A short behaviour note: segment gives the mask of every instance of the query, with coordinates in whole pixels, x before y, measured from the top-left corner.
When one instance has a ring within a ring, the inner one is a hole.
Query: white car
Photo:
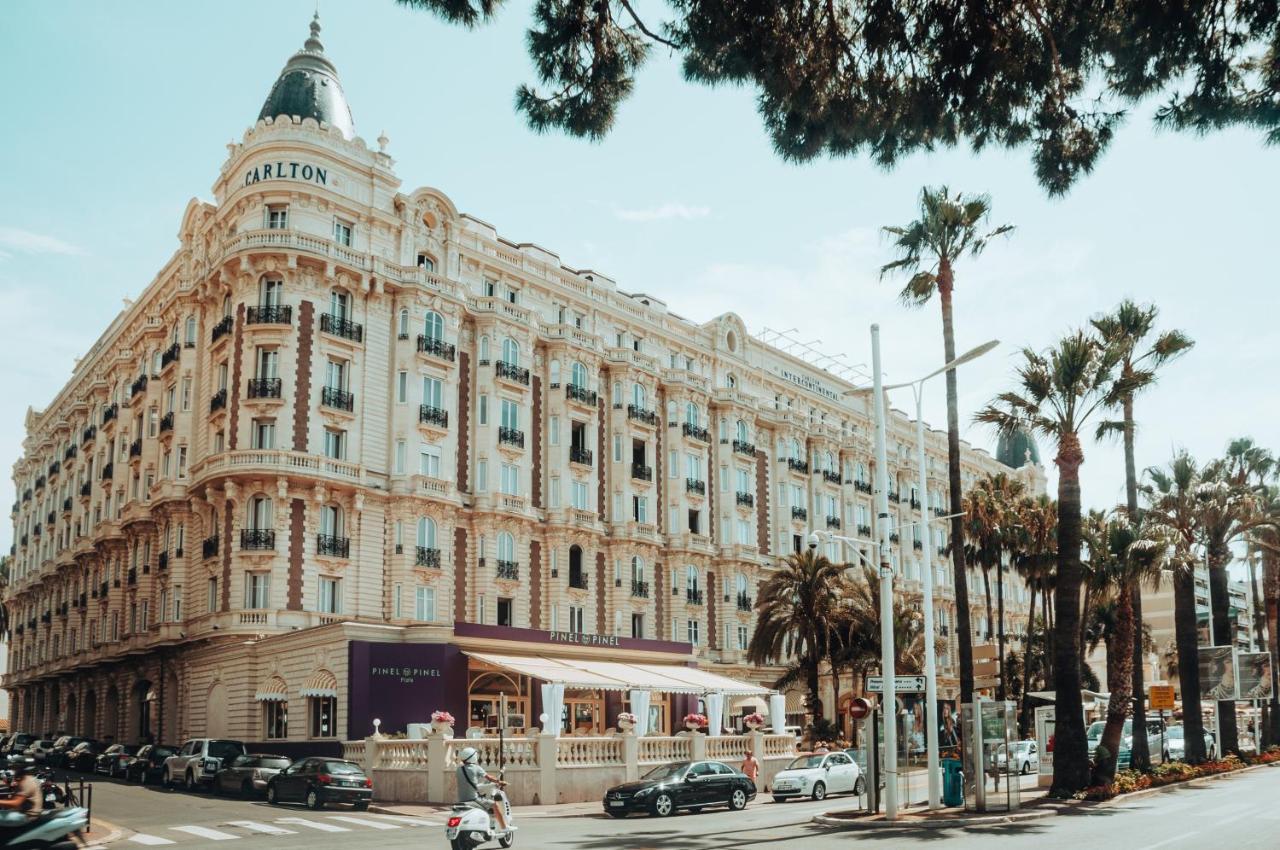
[[[1012,742],[1013,762],[1013,770],[1020,774],[1025,775],[1038,771],[1039,764],[1037,743],[1034,739]],[[1005,746],[1001,744],[996,753],[996,762],[998,767],[1003,768],[1007,760]]]
[[[865,780],[858,766],[846,752],[832,752],[798,756],[783,770],[774,777],[771,790],[774,802],[783,802],[788,799],[806,796],[819,801],[833,793],[865,793]]]

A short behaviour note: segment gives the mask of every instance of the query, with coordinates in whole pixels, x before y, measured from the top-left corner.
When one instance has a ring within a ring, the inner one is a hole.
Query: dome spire
[[[317,9],[310,24],[310,36],[304,44],[304,49],[315,52],[323,53],[323,46],[319,39],[321,28]]]
[[[348,139],[354,138],[354,123],[338,77],[336,67],[325,53],[320,37],[321,28],[317,10],[309,26],[309,35],[302,48],[290,58],[271,90],[259,114],[259,119],[274,119],[280,116],[308,118],[334,126]]]

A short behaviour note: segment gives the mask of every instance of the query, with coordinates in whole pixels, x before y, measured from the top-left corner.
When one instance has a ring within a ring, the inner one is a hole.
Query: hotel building
[[[565,683],[564,728],[609,727],[637,683],[628,671],[648,670],[652,726],[665,729],[702,694],[732,679],[735,710],[778,673],[746,663],[757,585],[814,528],[873,537],[871,411],[843,379],[753,337],[731,311],[701,323],[682,318],[658,298],[626,291],[602,272],[567,267],[551,250],[505,239],[433,187],[402,191],[383,137],[373,149],[358,137],[336,72],[313,23],[310,37],[285,66],[254,125],[230,148],[207,201],[189,202],[172,258],[80,359],[69,381],[43,410],[27,412],[24,455],[16,462],[8,688],[15,729],[77,733],[128,741],[210,735],[311,747],[369,733],[375,716],[388,732],[447,708],[465,725],[486,725],[501,695],[533,726],[546,707],[539,682]],[[902,525],[947,512],[945,432],[928,432],[929,490],[918,493],[913,424],[895,410],[889,428],[890,509]],[[893,534],[892,556],[904,593],[918,593],[922,550],[942,552],[947,537],[939,522],[926,534]],[[949,562],[935,556],[939,629],[954,647],[954,605]],[[1011,466],[965,445],[964,482]],[[1035,493],[1044,490],[1042,469],[1017,452],[1007,458]],[[1013,577],[1005,590],[1013,633],[1027,593]],[[941,657],[942,693],[955,696],[955,653]],[[985,631],[979,576],[972,578],[975,629]]]

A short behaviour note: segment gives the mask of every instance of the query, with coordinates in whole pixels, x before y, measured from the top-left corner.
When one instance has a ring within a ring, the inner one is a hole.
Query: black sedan
[[[679,808],[697,812],[707,807],[726,805],[731,810],[742,810],[756,795],[755,785],[744,775],[726,764],[714,761],[668,763],[652,769],[639,780],[610,788],[604,796],[603,809],[612,817],[623,817],[636,811],[662,817],[670,816]]]
[[[132,782],[137,781],[144,785],[160,783],[163,777],[165,760],[177,753],[178,748],[172,745],[154,744],[148,744],[140,748],[137,753],[125,766],[125,780]]]
[[[81,772],[91,772],[95,770],[98,756],[102,754],[108,745],[102,742],[94,740],[83,740],[67,751],[63,757],[62,765],[69,770]]]
[[[336,759],[312,757],[298,761],[270,778],[266,791],[268,802],[273,805],[286,802],[302,802],[312,809],[318,809],[331,802],[352,804],[358,810],[367,809],[372,798],[372,780],[365,775],[361,766],[353,762]]]
[[[114,744],[105,749],[95,760],[94,772],[111,777],[123,776],[128,763],[136,754],[140,748],[138,745]]]

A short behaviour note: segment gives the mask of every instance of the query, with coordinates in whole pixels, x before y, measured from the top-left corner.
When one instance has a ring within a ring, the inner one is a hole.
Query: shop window
[[[509,627],[513,625],[513,600],[510,598],[500,598],[497,601],[497,625]]]
[[[288,721],[287,702],[282,700],[264,702],[264,737],[269,740],[279,740],[288,738]]]
[[[336,727],[337,705],[336,698],[329,696],[308,698],[310,723],[309,734],[311,738],[327,738],[336,737],[337,733]]]

